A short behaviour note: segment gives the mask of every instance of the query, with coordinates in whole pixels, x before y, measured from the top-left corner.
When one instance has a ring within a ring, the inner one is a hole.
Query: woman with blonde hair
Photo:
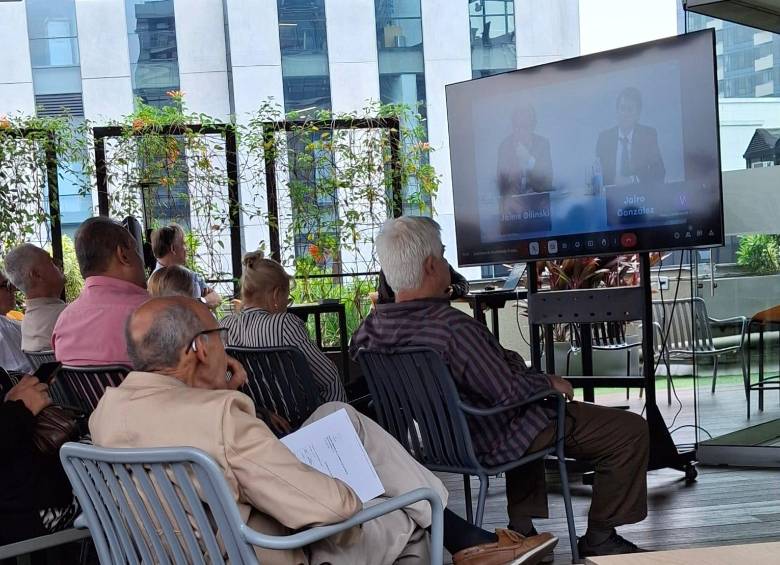
[[[346,401],[346,394],[337,368],[309,338],[304,322],[293,314],[287,312],[290,296],[291,277],[278,262],[264,257],[261,251],[245,253],[242,262],[241,291],[242,307],[239,313],[225,316],[219,324],[228,330],[228,346],[259,348],[264,347],[295,347],[303,352],[312,371],[322,402]]]
[[[170,265],[172,266],[162,267],[153,272],[147,282],[147,290],[152,297],[181,296],[192,297],[194,292],[194,283],[190,271],[178,265]]]

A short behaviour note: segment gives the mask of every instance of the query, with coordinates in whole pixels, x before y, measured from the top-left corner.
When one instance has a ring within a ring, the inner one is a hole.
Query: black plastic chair
[[[266,408],[285,418],[293,429],[298,429],[320,405],[319,397],[315,382],[306,358],[300,350],[290,347],[256,348],[230,347],[225,350],[245,367],[248,377],[247,384],[242,390],[253,399],[256,407]]]
[[[32,352],[26,351],[25,353],[29,359],[34,368],[37,369],[41,365],[45,363],[57,361],[56,360],[54,352],[55,351],[49,350],[48,351]]]
[[[574,562],[578,559],[576,534],[564,452],[565,398],[554,390],[545,391],[510,406],[484,409],[467,405],[460,398],[448,368],[436,352],[426,347],[410,347],[388,352],[361,349],[358,358],[373,397],[379,423],[421,463],[432,471],[463,474],[466,502],[467,520],[481,527],[490,477],[551,455],[557,457]],[[541,401],[547,398],[557,398],[557,439],[553,446],[524,456],[504,465],[489,467],[483,465],[476,456],[466,418],[466,414],[476,417],[489,417]],[[480,483],[476,515],[473,520],[470,481],[472,475],[478,476]]]
[[[80,409],[87,418],[96,407],[107,387],[119,386],[131,369],[120,365],[98,366],[86,366],[80,367],[63,365],[54,380],[52,390],[58,389],[63,398],[60,402],[55,398],[56,403]]]

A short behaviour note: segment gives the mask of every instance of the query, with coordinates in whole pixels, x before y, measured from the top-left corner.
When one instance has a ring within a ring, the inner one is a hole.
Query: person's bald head
[[[135,370],[168,374],[176,376],[183,370],[194,371],[199,361],[204,359],[188,358],[189,353],[198,353],[189,349],[193,339],[200,331],[217,328],[217,322],[203,303],[187,297],[176,296],[151,299],[140,306],[128,319],[126,326],[126,339],[129,357]],[[221,375],[224,379],[224,361]],[[224,358],[224,347],[221,352]]]

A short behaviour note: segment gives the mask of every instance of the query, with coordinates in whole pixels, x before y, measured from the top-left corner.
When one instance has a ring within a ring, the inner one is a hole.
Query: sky
[[[587,54],[651,40],[677,34],[677,5],[681,0],[580,0],[579,9],[580,14],[581,54]]]

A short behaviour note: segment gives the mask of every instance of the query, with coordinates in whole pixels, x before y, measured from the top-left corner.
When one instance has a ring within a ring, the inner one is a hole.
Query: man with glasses
[[[0,271],[0,367],[8,371],[29,373],[33,370],[30,361],[21,349],[21,325],[17,322],[6,317],[7,313],[15,307],[15,288],[6,276],[4,272]]]
[[[130,316],[126,328],[128,354],[135,368],[118,387],[108,387],[89,421],[92,440],[98,446],[117,448],[151,448],[182,445],[198,448],[209,454],[221,467],[242,519],[252,528],[269,534],[284,535],[300,529],[341,522],[363,508],[359,498],[347,485],[300,462],[256,416],[251,398],[236,391],[247,379],[244,369],[224,352],[223,331],[205,306],[190,298],[180,296],[150,299]],[[261,563],[296,565],[302,564],[381,565],[389,563],[429,563],[427,529],[431,522],[430,506],[418,503],[370,521],[343,534],[318,542],[302,550],[286,551],[256,550]],[[393,497],[422,486],[434,489],[446,505],[447,491],[434,475],[419,464],[379,426],[344,403],[332,402],[319,407],[309,419],[308,423],[345,409],[384,487],[386,496]],[[539,556],[550,551],[557,541],[550,533],[528,538],[502,529],[495,534],[480,530],[446,509],[444,519],[444,543],[457,565],[537,564]]]

